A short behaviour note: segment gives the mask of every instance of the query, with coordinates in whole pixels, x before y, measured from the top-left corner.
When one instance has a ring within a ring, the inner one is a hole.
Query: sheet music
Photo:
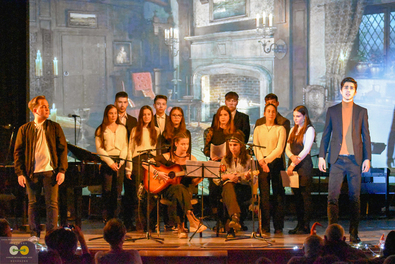
[[[281,175],[282,179],[283,187],[299,188],[299,176],[297,172],[295,171],[293,171],[293,175],[289,177],[286,171],[281,171]]]
[[[216,145],[212,144],[210,146],[210,157],[212,160],[216,158],[222,159],[225,156],[226,152],[226,142],[224,142],[224,143],[220,145]]]

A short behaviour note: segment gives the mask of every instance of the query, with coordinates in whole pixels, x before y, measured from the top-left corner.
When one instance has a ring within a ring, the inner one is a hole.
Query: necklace
[[[190,155],[186,154],[185,156],[179,156],[174,152],[173,151],[174,156],[178,157],[179,158],[186,158]]]
[[[266,125],[266,127],[269,133],[270,131],[274,126],[275,125],[270,126],[270,129],[268,125]]]

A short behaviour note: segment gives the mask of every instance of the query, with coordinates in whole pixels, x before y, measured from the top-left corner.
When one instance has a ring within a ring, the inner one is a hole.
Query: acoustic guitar
[[[160,192],[169,186],[169,185],[180,184],[182,178],[180,177],[185,176],[185,172],[180,165],[176,164],[173,165],[168,167],[162,165],[160,166],[151,166],[150,170],[150,174],[148,174],[148,170],[145,170],[144,175],[144,183],[145,189],[151,193],[156,194]],[[169,179],[165,181],[159,178],[154,179],[154,173],[153,173],[155,169],[159,172],[164,172],[168,174]],[[148,177],[150,180],[150,186],[148,186]]]
[[[223,182],[219,179],[213,179],[213,181],[217,186],[223,185],[227,184],[227,183],[232,181],[228,180],[224,181]],[[255,184],[256,179],[259,174],[259,170],[254,170],[256,171],[251,171],[252,176],[253,175],[250,180],[253,179]],[[241,172],[236,174],[238,178],[238,182],[240,182],[243,178],[244,180],[244,173],[246,172]]]

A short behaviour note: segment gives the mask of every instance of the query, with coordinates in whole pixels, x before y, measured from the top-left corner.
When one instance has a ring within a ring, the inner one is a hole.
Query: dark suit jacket
[[[128,134],[128,139],[129,141],[130,134],[133,128],[137,126],[137,119],[134,117],[128,114],[127,115],[127,119],[126,126]]]
[[[285,127],[287,139],[290,131],[290,122],[287,118],[283,117],[280,113],[277,113],[276,120],[278,125],[281,125]],[[258,119],[256,122],[255,127],[262,125],[266,123],[266,119],[263,115],[263,117]]]
[[[330,141],[329,158],[329,163],[334,164],[338,157],[341,148],[343,127],[342,118],[342,103],[338,104],[328,108],[325,125],[322,137],[320,148],[319,157],[325,158],[327,153],[328,147]],[[352,137],[355,160],[360,166],[365,159],[371,160],[371,142],[368,124],[368,120],[367,109],[360,106],[354,103],[353,105],[352,128]]]
[[[166,128],[169,122],[171,122],[170,117],[171,116],[166,115],[165,120],[165,124],[164,131],[162,131],[161,132],[158,137],[157,148],[160,149],[165,142],[166,140],[163,134],[163,132],[166,131]],[[155,126],[159,128],[159,126],[157,120],[157,116],[155,113],[154,118]],[[157,155],[163,154],[161,153],[163,152],[159,150],[158,152],[157,150]],[[165,153],[164,151],[163,153]]]
[[[245,143],[248,143],[249,138],[250,134],[250,125],[249,116],[243,113],[236,110],[236,112],[233,122],[234,120],[234,125],[236,129],[240,130],[244,133],[245,139]],[[214,114],[211,127],[213,127],[216,114]]]

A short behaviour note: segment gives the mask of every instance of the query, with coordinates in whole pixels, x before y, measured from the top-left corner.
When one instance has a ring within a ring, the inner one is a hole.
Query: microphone
[[[68,117],[71,117],[76,118],[81,116],[73,114],[72,114],[68,114]]]
[[[0,127],[2,127],[4,129],[8,130],[12,128],[12,125],[10,124],[6,124],[8,125],[1,125]]]
[[[248,145],[246,146],[252,147],[265,148],[267,147],[263,146],[257,145],[249,143],[245,145]]]

